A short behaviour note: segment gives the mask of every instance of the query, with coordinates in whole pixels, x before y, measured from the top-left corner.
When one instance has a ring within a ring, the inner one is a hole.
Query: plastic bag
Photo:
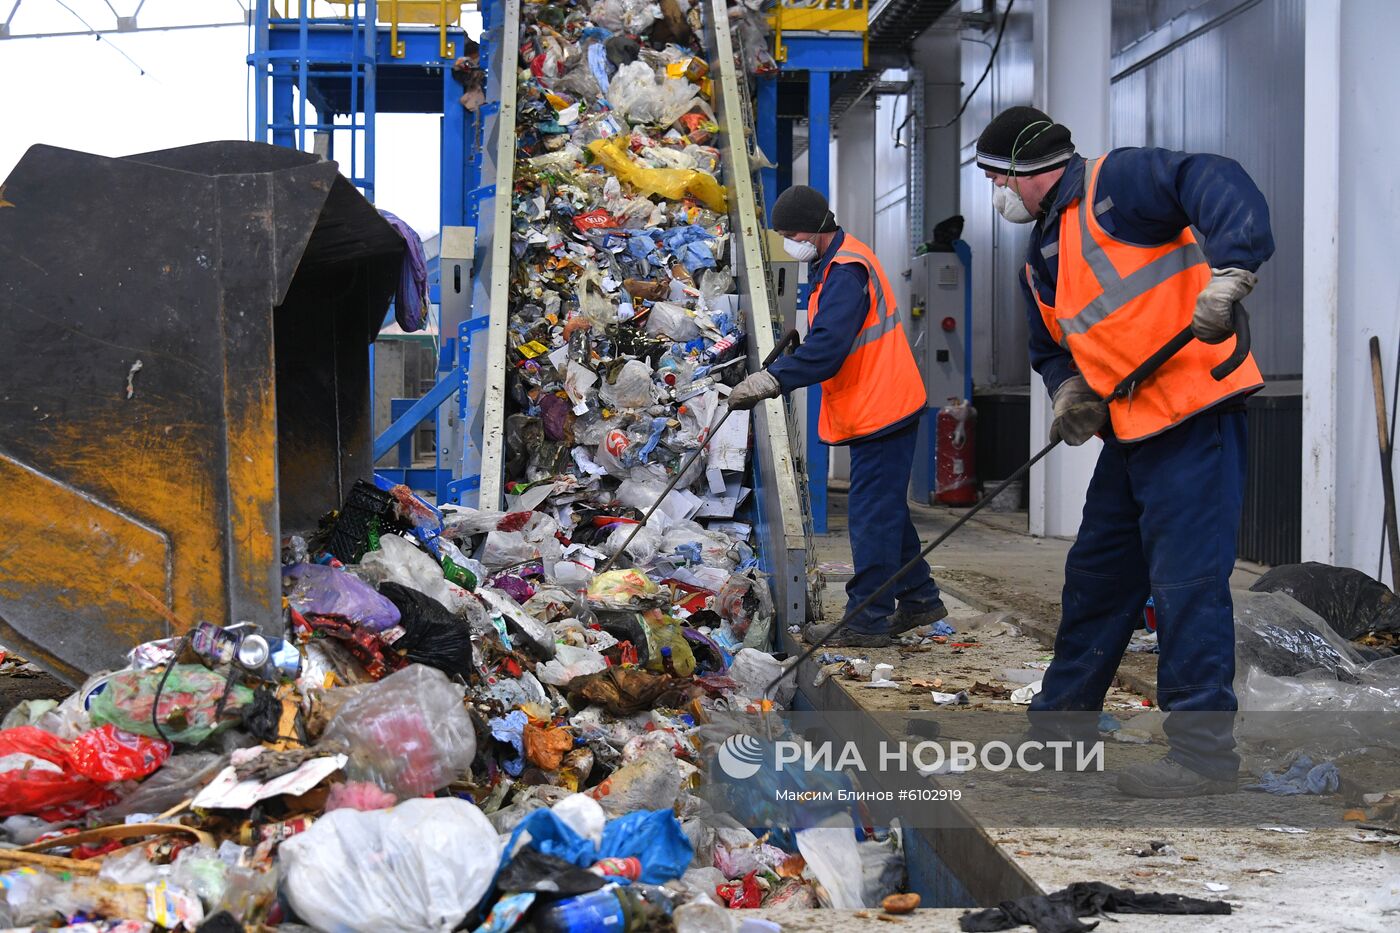
[[[168,742],[124,731],[110,725],[104,725],[85,733],[72,744],[71,756],[74,768],[85,777],[100,783],[134,780],[144,778],[159,769],[171,756],[174,747]]]
[[[380,537],[380,548],[365,554],[357,569],[375,584],[391,581],[415,589],[440,603],[455,615],[468,611],[473,598],[467,591],[450,583],[444,578],[442,569],[433,558],[402,537],[390,534]]]
[[[1253,668],[1271,676],[1295,676],[1307,671],[1324,670],[1337,679],[1354,683],[1363,661],[1360,655],[1319,616],[1286,594],[1233,591],[1236,641],[1237,673],[1241,677]]]
[[[683,306],[674,303],[662,301],[653,304],[646,323],[646,332],[652,336],[661,335],[678,342],[688,342],[701,337],[701,330],[693,315],[689,314]]]
[[[71,818],[95,807],[111,803],[116,797],[101,784],[90,780],[79,772],[72,758],[70,744],[36,727],[23,726],[0,732],[0,816],[28,814],[40,815],[47,819]]]
[[[651,65],[639,60],[622,65],[610,80],[607,97],[612,108],[633,123],[651,123],[665,126],[673,123],[697,104],[697,90],[694,84],[682,79],[659,79]]]
[[[284,579],[294,581],[288,597],[289,606],[304,614],[339,616],[376,633],[393,626],[399,621],[399,613],[395,607],[366,583],[351,574],[339,569],[317,564],[301,564],[283,569]]]
[[[788,676],[779,684],[775,693],[770,694],[766,692],[769,684],[785,670],[784,664],[769,654],[747,646],[736,653],[730,665],[728,676],[738,683],[743,695],[754,699],[767,698],[784,705],[791,701],[796,691],[796,677]]]
[[[414,589],[392,582],[382,584],[382,592],[400,612],[403,634],[391,644],[391,650],[413,663],[424,664],[465,679],[471,677],[474,669],[470,626],[450,613],[442,604]]]
[[[600,140],[589,144],[589,150],[609,171],[621,180],[629,183],[643,195],[657,195],[670,200],[680,200],[689,196],[699,200],[712,210],[727,213],[727,190],[712,175],[695,170],[645,168],[636,164],[626,153],[626,137],[615,137],[608,140]]]
[[[587,793],[599,802],[610,816],[621,816],[637,810],[660,810],[672,808],[680,792],[681,777],[676,760],[669,750],[653,749],[634,761],[624,765]]]
[[[867,839],[857,844],[862,867],[862,896],[865,904],[880,904],[886,896],[903,891],[907,881],[907,873],[905,857],[901,847],[901,838],[897,831],[892,831],[884,841]]]
[[[123,730],[154,738],[161,737],[152,721],[152,710],[159,687],[160,691],[158,716],[165,739],[176,743],[196,745],[240,720],[241,709],[252,701],[253,690],[236,683],[230,685],[225,675],[197,665],[174,665],[161,688],[163,672],[159,670],[117,672],[109,678],[106,689],[91,699],[90,714],[94,725],[111,724]],[[221,715],[216,718],[220,702],[226,692]]]
[[[345,770],[352,780],[369,780],[402,799],[432,793],[468,772],[476,750],[476,736],[463,705],[464,689],[450,681],[441,671],[415,663],[364,689],[340,708],[323,737],[322,744],[343,743],[350,758]]]
[[[588,600],[612,606],[625,607],[633,605],[635,601],[649,599],[656,596],[660,591],[658,586],[645,574],[637,570],[613,570],[596,575],[589,583],[587,592]]]
[[[867,906],[863,894],[863,873],[861,855],[855,836],[853,822],[848,814],[842,814],[828,819],[827,825],[798,831],[796,835],[798,850],[806,861],[807,868],[818,880],[825,891],[828,906],[838,909],[861,909]]]
[[[298,915],[318,929],[355,933],[377,933],[387,929],[450,932],[476,907],[490,886],[497,867],[500,843],[492,825],[476,806],[455,798],[408,801],[388,810],[366,811],[343,809],[327,814],[306,831],[283,842],[279,849],[287,899]]]
[[[575,677],[602,671],[608,667],[607,659],[599,652],[589,649],[560,644],[556,646],[554,659],[537,667],[536,676],[544,683],[563,686]]]
[[[1371,634],[1400,634],[1400,602],[1387,586],[1357,570],[1314,562],[1274,567],[1250,587],[1253,592],[1284,592],[1324,619],[1334,632],[1348,640],[1356,640]]]
[[[98,816],[101,823],[119,822],[132,813],[159,814],[191,797],[221,771],[224,764],[222,756],[211,752],[186,752],[172,757],[158,770],[117,803],[101,811]]]
[[[627,360],[611,379],[604,381],[600,389],[600,397],[606,403],[614,408],[633,409],[646,408],[656,401],[655,388],[652,381],[652,371],[647,364],[639,360]]]

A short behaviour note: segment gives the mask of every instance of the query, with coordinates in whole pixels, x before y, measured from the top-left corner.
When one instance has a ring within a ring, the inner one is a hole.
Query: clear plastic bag
[[[554,659],[536,668],[536,676],[544,683],[559,686],[566,684],[575,677],[600,672],[608,667],[607,659],[597,651],[561,644],[556,646],[556,651]]]
[[[369,780],[402,799],[432,793],[467,773],[476,751],[475,733],[463,705],[464,690],[439,670],[415,663],[360,691],[340,708],[322,739],[322,745],[343,744],[350,759],[345,769],[352,780]]]
[[[415,589],[436,600],[455,615],[469,612],[472,597],[469,592],[448,582],[444,577],[441,566],[430,556],[399,535],[385,534],[380,539],[380,548],[365,554],[357,568],[359,574],[377,584],[391,581]]]
[[[587,793],[601,804],[611,818],[640,810],[668,810],[673,807],[680,792],[681,777],[676,760],[668,750],[654,749],[634,761],[624,765],[601,783]]]
[[[173,756],[157,771],[117,803],[101,811],[98,815],[102,823],[117,822],[132,814],[159,814],[193,796],[216,775],[221,771],[224,763],[221,755],[211,752],[187,752]]]
[[[770,654],[747,646],[736,653],[728,671],[728,676],[739,684],[741,694],[752,699],[768,698],[785,705],[790,702],[796,691],[796,677],[792,676],[784,678],[774,693],[767,693],[767,686],[785,670],[784,664]]]
[[[656,401],[655,387],[652,381],[652,371],[647,364],[638,360],[628,360],[611,381],[604,381],[600,389],[600,396],[604,402],[616,408],[631,409],[647,408]]]
[[[308,830],[283,842],[279,849],[287,898],[298,915],[318,929],[357,933],[407,929],[448,933],[461,923],[486,894],[496,871],[501,846],[495,828],[476,806],[456,798],[408,801],[388,810],[364,811],[341,809],[325,815]]]
[[[662,301],[653,304],[646,324],[646,332],[652,336],[661,335],[678,342],[687,342],[699,338],[701,334],[700,328],[693,316],[688,313],[685,308],[678,304]]]
[[[301,613],[342,617],[372,632],[380,632],[398,623],[400,614],[392,604],[366,583],[352,574],[340,569],[318,564],[299,564],[283,569],[284,580],[292,580],[292,587],[288,597],[289,606]]]

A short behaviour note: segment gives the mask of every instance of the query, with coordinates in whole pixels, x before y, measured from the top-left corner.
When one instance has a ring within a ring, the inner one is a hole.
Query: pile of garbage
[[[746,827],[707,798],[703,730],[716,716],[770,712],[791,696],[791,681],[769,694],[782,661],[742,642],[773,617],[763,586],[737,568],[729,549],[704,538],[694,560],[584,574],[581,561],[599,555],[584,539],[601,527],[586,519],[565,527],[548,511],[438,510],[404,488],[359,484],[338,514],[311,540],[292,537],[283,542],[284,624],[277,632],[197,623],[182,636],[135,646],[124,669],[95,675],[63,701],[26,701],[8,713],[0,730],[0,926],[87,924],[82,930],[223,929],[299,924],[322,930],[507,930],[527,921],[538,930],[577,929],[578,916],[616,916],[631,930],[673,914],[681,929],[730,929],[729,907],[867,903],[818,853],[837,852],[833,831],[859,866],[864,845],[888,868],[870,898],[893,894],[904,874],[897,837],[876,841],[863,829]]]

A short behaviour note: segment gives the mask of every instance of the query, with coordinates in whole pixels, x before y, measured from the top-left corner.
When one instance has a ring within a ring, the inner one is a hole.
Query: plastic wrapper
[[[0,732],[0,817],[33,813],[47,819],[69,818],[113,801],[115,797],[103,784],[90,780],[77,770],[70,743],[33,726],[24,726]]]
[[[344,809],[327,814],[306,831],[280,845],[286,898],[298,915],[318,929],[357,933],[407,929],[448,933],[464,920],[485,895],[496,872],[500,849],[495,829],[477,807],[457,798],[410,800],[391,809],[366,812]]]
[[[345,769],[352,780],[368,780],[403,799],[432,793],[467,773],[476,751],[475,733],[463,706],[464,690],[435,669],[415,663],[364,689],[341,707],[322,738],[322,745],[343,746],[350,759]]]
[[[230,683],[224,674],[196,665],[175,665],[161,688],[164,672],[158,670],[117,672],[108,679],[106,688],[92,699],[89,713],[95,725],[111,724],[123,730],[154,738],[162,738],[152,721],[152,709],[159,689],[159,703],[156,713],[166,740],[181,744],[198,745],[217,732],[239,721],[242,708],[252,701],[253,691],[238,683]]]
[[[713,175],[695,170],[648,168],[640,166],[627,155],[625,141],[616,138],[604,141],[595,141],[589,145],[589,151],[613,174],[621,180],[630,183],[643,195],[657,195],[672,200],[694,197],[716,212],[727,212],[727,191]]]
[[[474,599],[469,592],[448,582],[444,577],[441,566],[430,556],[405,539],[396,535],[383,535],[380,540],[380,548],[365,554],[357,568],[358,573],[375,584],[391,581],[416,590],[439,602],[455,615],[468,611]]]
[[[372,632],[381,632],[399,622],[399,611],[372,587],[352,574],[317,563],[298,563],[298,565],[283,568],[283,579],[294,581],[286,600],[291,607],[303,615],[336,615],[362,626]]]

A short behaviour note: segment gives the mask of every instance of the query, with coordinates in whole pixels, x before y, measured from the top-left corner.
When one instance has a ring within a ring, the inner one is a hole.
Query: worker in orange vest
[[[993,182],[994,207],[1007,221],[1033,225],[1020,284],[1027,298],[1031,362],[1054,399],[1050,436],[1078,446],[1097,434],[1105,440],[1090,484],[1077,539],[1069,553],[1054,657],[1031,707],[1031,733],[1096,741],[1098,712],[1150,594],[1154,602],[1159,650],[1157,693],[1170,750],[1162,760],[1131,767],[1118,776],[1118,788],[1129,795],[1167,798],[1234,792],[1239,762],[1233,737],[1235,656],[1231,582],[1247,461],[1245,398],[1264,384],[1253,357],[1220,382],[1209,371],[1230,355],[1234,304],[1249,294],[1274,247],[1266,200],[1239,163],[1220,156],[1144,148],[1121,148],[1095,159],[1076,154],[1069,130],[1035,108],[1015,107],[998,114],[977,140],[977,164]],[[1104,403],[1118,382],[1189,324],[1196,338],[1125,399]]]
[[[760,401],[820,382],[822,389],[818,433],[823,443],[850,447],[849,533],[854,573],[847,585],[847,614],[919,554],[921,543],[910,516],[907,498],[919,420],[927,404],[924,383],[912,353],[905,324],[886,274],[871,248],[839,227],[825,197],[813,187],[795,186],[784,191],[775,202],[770,225],[784,237],[786,250],[793,259],[809,263],[808,336],[797,351],[746,377],[732,392],[727,403],[733,409],[749,409]],[[831,638],[829,645],[879,647],[890,645],[895,635],[942,619],[948,614],[926,562],[921,561]],[[820,640],[831,633],[834,623],[807,629],[808,641]]]

